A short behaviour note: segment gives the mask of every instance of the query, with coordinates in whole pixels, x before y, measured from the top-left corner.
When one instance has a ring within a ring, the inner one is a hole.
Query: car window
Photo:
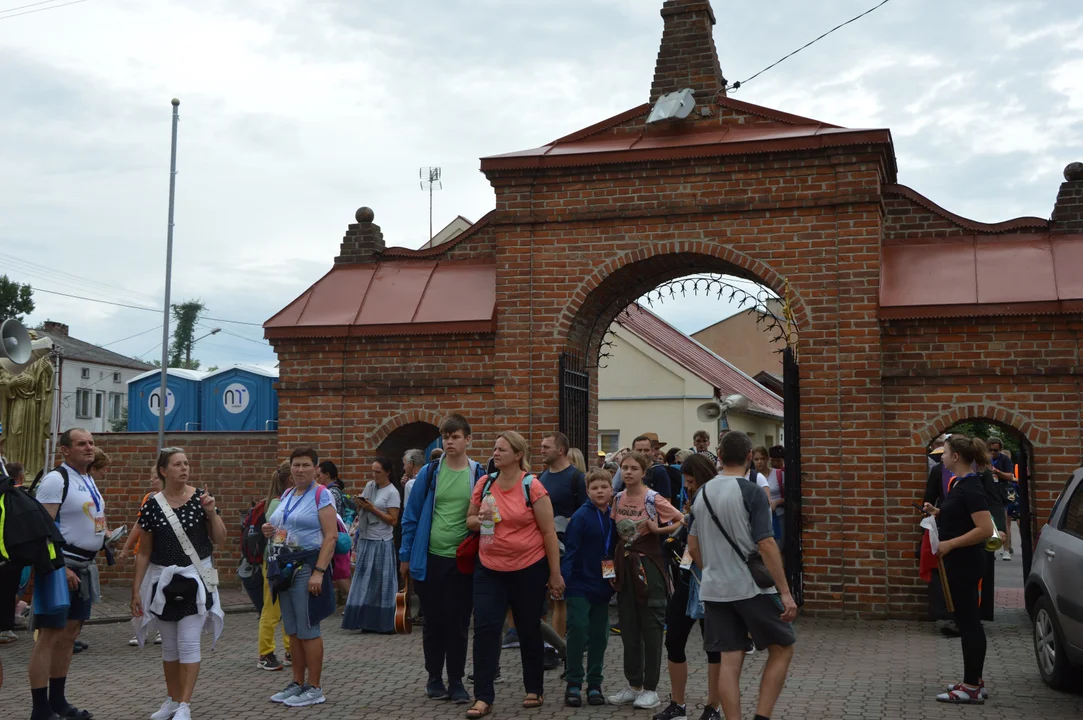
[[[1060,527],[1063,531],[1083,539],[1083,482],[1077,484],[1072,496],[1067,501],[1063,520]]]
[[[1058,508],[1068,495],[1075,477],[1075,474],[1069,476],[1061,492],[1058,494],[1047,522],[1051,524],[1056,516]]]

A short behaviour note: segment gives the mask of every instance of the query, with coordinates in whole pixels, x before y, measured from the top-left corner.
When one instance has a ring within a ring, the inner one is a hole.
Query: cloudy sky
[[[72,0],[6,0],[0,18],[0,272],[38,287],[33,323],[48,318],[69,323],[73,335],[133,356],[157,354],[161,320],[151,312],[47,294],[46,290],[148,308],[162,303],[171,98],[182,99],[173,286],[174,300],[201,298],[223,333],[199,343],[196,354],[207,364],[275,361],[258,326],[327,270],[357,206],[371,205],[390,245],[418,247],[428,235],[427,197],[417,183],[419,166],[441,165],[445,182],[434,203],[437,228],[459,214],[475,220],[493,207],[492,189],[478,170],[478,157],[539,145],[646,101],[662,27],[658,0],[89,0],[51,9]],[[1083,7],[1067,2],[896,0],[752,81],[734,97],[850,127],[891,127],[903,182],[960,214],[991,222],[1021,215],[1049,216],[1065,163],[1083,159]],[[820,33],[875,4],[876,0],[774,0],[770,4],[715,0],[717,43],[727,78],[741,81]],[[718,302],[663,305],[661,314],[691,333],[730,312]]]

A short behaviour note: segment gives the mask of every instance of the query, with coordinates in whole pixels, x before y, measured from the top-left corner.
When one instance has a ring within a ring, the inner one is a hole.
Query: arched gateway
[[[1083,223],[1083,174],[1068,173],[1051,221],[1026,217],[991,226],[959,218],[897,182],[890,131],[847,129],[728,98],[712,38],[714,16],[707,0],[666,0],[663,4],[664,35],[648,103],[536,149],[484,158],[480,166],[495,190],[496,209],[451,242],[418,251],[386,247],[371,210],[363,207],[347,231],[333,269],[264,326],[280,358],[280,443],[313,442],[353,473],[373,455],[372,437],[407,412],[426,419],[463,411],[475,426],[474,455],[485,456],[495,431],[514,427],[537,446],[542,433],[560,424],[560,363],[566,350],[590,356],[615,314],[660,282],[696,272],[723,272],[751,278],[791,298],[800,343],[803,534],[806,609],[852,615],[913,617],[925,606],[916,566],[917,519],[909,504],[924,488],[926,428],[938,426],[950,406],[987,404],[1026,420],[1034,443],[1035,509],[1040,514],[1080,456]],[[661,95],[692,88],[697,105],[687,119],[647,124],[647,115]],[[587,378],[596,409],[596,374]],[[1009,273],[1012,283],[988,282]]]

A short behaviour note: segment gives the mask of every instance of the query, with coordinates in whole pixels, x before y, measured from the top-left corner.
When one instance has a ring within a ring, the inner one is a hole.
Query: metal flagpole
[[[170,312],[171,272],[173,240],[177,142],[180,100],[175,97],[172,101],[173,109],[168,214],[166,269],[163,315],[163,332],[161,366],[161,376],[159,392],[158,427],[158,447],[159,451],[164,447],[165,437],[165,427],[168,398],[167,389]]]

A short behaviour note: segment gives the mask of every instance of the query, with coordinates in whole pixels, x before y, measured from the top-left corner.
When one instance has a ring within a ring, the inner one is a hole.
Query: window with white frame
[[[77,418],[89,418],[91,410],[91,396],[92,392],[88,389],[81,388],[76,390],[75,397],[75,412]]]
[[[96,392],[94,400],[95,407],[94,416],[96,418],[102,418],[104,411],[104,404],[105,398],[103,392]]]
[[[90,368],[84,366],[81,370],[81,379],[90,379]]]
[[[121,419],[123,407],[123,395],[120,393],[110,393],[109,400],[109,420],[116,420]]]
[[[619,430],[603,430],[599,432],[599,451],[609,453],[616,452],[619,448],[619,444],[620,434]]]
[[[113,381],[116,385],[121,383],[121,373],[117,372],[113,372]]]

